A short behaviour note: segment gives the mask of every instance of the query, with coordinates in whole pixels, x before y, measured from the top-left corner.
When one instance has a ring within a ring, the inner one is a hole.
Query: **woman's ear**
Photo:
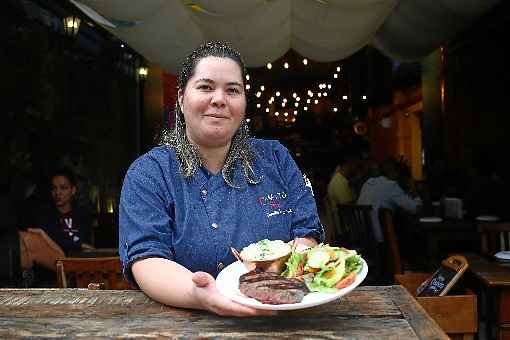
[[[183,102],[183,91],[180,89],[179,88],[177,95],[177,102],[182,112]]]

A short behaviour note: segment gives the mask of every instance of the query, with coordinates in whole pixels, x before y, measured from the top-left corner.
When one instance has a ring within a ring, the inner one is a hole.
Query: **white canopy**
[[[182,57],[203,42],[209,40],[228,41],[241,52],[248,67],[262,66],[280,57],[291,48],[306,57],[315,61],[330,62],[346,58],[368,44],[372,44],[388,56],[403,60],[416,60],[425,56],[444,43],[501,0],[277,0],[150,0],[136,1],[114,0],[70,0],[91,18],[100,23],[151,61],[158,63],[169,72],[174,74],[179,70]]]

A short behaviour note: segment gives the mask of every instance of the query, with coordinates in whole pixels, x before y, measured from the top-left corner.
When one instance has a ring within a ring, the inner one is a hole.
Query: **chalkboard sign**
[[[424,297],[425,296],[444,296],[459,279],[468,267],[468,263],[465,257],[460,255],[454,255],[442,261],[441,266],[424,282],[419,287],[416,292],[416,296]]]

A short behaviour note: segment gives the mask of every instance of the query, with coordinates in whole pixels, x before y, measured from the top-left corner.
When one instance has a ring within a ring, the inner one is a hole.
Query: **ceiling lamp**
[[[66,35],[72,38],[74,38],[78,33],[81,21],[80,17],[74,16],[68,16],[63,19],[64,27],[64,31]]]

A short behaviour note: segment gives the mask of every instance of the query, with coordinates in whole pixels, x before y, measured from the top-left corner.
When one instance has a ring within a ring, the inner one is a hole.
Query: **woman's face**
[[[76,188],[69,180],[66,176],[57,175],[52,178],[52,187],[51,194],[57,208],[58,207],[64,207],[70,205],[74,196],[76,192]]]
[[[209,56],[202,59],[196,65],[194,74],[189,80],[184,90],[180,90],[178,95],[179,103],[185,119],[187,136],[195,145],[207,147],[219,147],[229,145],[245,116],[246,100],[241,70],[238,64],[230,58]]]

